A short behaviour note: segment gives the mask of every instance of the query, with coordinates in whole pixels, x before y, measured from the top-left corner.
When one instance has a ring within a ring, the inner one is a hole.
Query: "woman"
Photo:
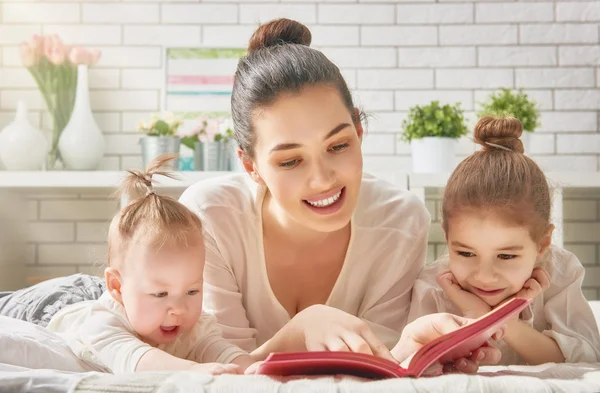
[[[398,357],[407,357],[406,351],[436,335],[434,327],[453,330],[457,321],[446,315],[416,321],[409,331],[399,344],[400,332],[405,327],[413,284],[424,264],[430,217],[422,202],[411,194],[362,172],[361,142],[363,134],[362,115],[354,106],[351,94],[338,68],[319,51],[309,48],[311,33],[305,26],[292,20],[280,19],[261,26],[250,40],[248,55],[239,62],[232,93],[232,111],[239,157],[247,173],[213,179],[193,185],[181,195],[181,201],[200,216],[205,228],[206,258],[205,277],[205,308],[215,313],[225,336],[260,361],[274,351],[315,350],[339,350],[369,353],[393,359],[389,349],[398,344],[393,353]],[[462,360],[456,364],[461,371],[477,370],[476,362]],[[484,354],[492,364],[497,354],[493,348],[484,348],[475,355]]]

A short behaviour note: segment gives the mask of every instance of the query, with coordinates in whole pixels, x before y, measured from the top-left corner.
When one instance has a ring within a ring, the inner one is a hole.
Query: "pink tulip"
[[[30,44],[26,42],[22,42],[20,45],[20,53],[21,59],[25,67],[30,67],[34,65],[35,63],[35,54],[33,49],[30,45]]]
[[[82,48],[78,48],[76,47],[71,49],[69,53],[69,58],[70,62],[76,65],[83,64],[88,64],[90,55],[88,51]]]
[[[36,34],[34,34],[31,41],[30,42],[30,46],[32,47],[35,57],[36,62],[39,62],[43,55],[44,47],[43,49],[44,42],[43,37]]]
[[[101,55],[101,51],[96,49],[92,49],[88,51],[90,55],[90,57],[88,65],[93,65],[97,63],[100,59]]]
[[[90,66],[95,64],[99,60],[101,52],[98,50],[87,50],[83,48],[79,48],[75,47],[70,50],[68,57],[71,63],[76,65],[83,64]]]
[[[67,53],[67,49],[61,40],[57,35],[53,35],[44,39],[44,54],[52,64],[59,65],[63,64],[66,58]]]

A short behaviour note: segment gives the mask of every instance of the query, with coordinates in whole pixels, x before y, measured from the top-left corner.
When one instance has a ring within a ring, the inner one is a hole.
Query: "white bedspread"
[[[534,367],[487,367],[477,375],[454,374],[431,378],[409,379],[391,379],[380,381],[364,381],[346,377],[325,377],[310,379],[302,378],[279,381],[263,376],[225,376],[213,377],[188,373],[163,374],[159,379],[156,375],[140,375],[114,376],[92,376],[82,381],[74,391],[78,393],[105,392],[154,392],[158,393],[193,392],[209,392],[213,393],[226,392],[254,393],[263,392],[275,393],[292,392],[362,392],[366,393],[383,392],[477,392],[481,393],[504,392],[516,393],[521,392],[600,392],[600,365],[548,365]]]
[[[11,366],[0,365],[0,391],[46,393],[189,393],[204,392],[217,393],[224,392],[255,393],[316,392],[320,393],[339,392],[354,392],[365,393],[388,392],[416,393],[425,392],[468,392],[491,393],[501,392],[518,393],[545,392],[586,393],[600,392],[600,364],[547,364],[536,366],[483,367],[477,375],[450,374],[431,378],[409,379],[392,379],[377,381],[366,381],[348,377],[288,378],[284,380],[277,380],[263,376],[236,376],[228,375],[215,377],[189,372],[151,372],[121,375],[103,374],[94,372],[84,373],[75,373],[46,370],[34,370]]]

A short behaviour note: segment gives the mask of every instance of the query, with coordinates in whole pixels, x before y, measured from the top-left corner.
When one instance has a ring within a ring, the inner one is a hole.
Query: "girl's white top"
[[[270,285],[265,264],[262,225],[262,204],[266,189],[252,181],[246,172],[202,181],[188,188],[179,200],[201,218],[205,232],[206,256],[204,294],[204,310],[215,314],[225,337],[246,351],[252,351],[275,335],[292,318],[276,298]],[[411,193],[383,180],[364,174],[357,206],[351,221],[351,237],[343,266],[326,304],[358,317],[365,321],[384,343],[391,348],[396,344],[407,320],[412,286],[424,265],[430,218],[423,202]]]
[[[128,319],[124,308],[106,291],[98,300],[76,303],[61,310],[50,321],[47,328],[65,339],[75,355],[100,371],[118,374],[135,372],[140,358],[148,351],[154,348],[140,339],[134,331]],[[237,357],[246,353],[223,338],[213,316],[206,314],[201,316],[192,330],[179,335],[176,340],[168,344],[162,344],[156,347],[176,357],[203,363],[228,363]]]
[[[594,363],[600,361],[600,336],[593,312],[581,290],[585,269],[574,254],[556,246],[551,246],[537,263],[545,268],[551,279],[551,287],[533,300],[528,309],[521,313],[521,319],[539,332],[554,339],[558,343],[567,363],[585,362]],[[409,321],[424,315],[439,312],[445,312],[461,315],[460,311],[449,299],[436,282],[437,274],[448,268],[448,256],[444,256],[434,263],[425,267],[414,286]],[[524,360],[501,339],[497,345],[502,352],[501,365],[525,364]]]

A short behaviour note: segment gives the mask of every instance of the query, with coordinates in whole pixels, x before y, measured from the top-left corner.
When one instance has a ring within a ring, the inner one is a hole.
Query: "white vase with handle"
[[[88,69],[86,65],[78,65],[77,84],[77,88],[74,106],[69,122],[61,134],[58,145],[61,157],[66,169],[73,170],[93,170],[97,169],[104,155],[105,145],[104,137],[93,116],[90,105],[88,85]]]
[[[0,133],[0,161],[5,170],[40,170],[44,165],[49,146],[47,139],[41,131],[33,126],[28,119],[28,111],[25,102],[21,100],[18,102],[15,120],[6,126]]]

